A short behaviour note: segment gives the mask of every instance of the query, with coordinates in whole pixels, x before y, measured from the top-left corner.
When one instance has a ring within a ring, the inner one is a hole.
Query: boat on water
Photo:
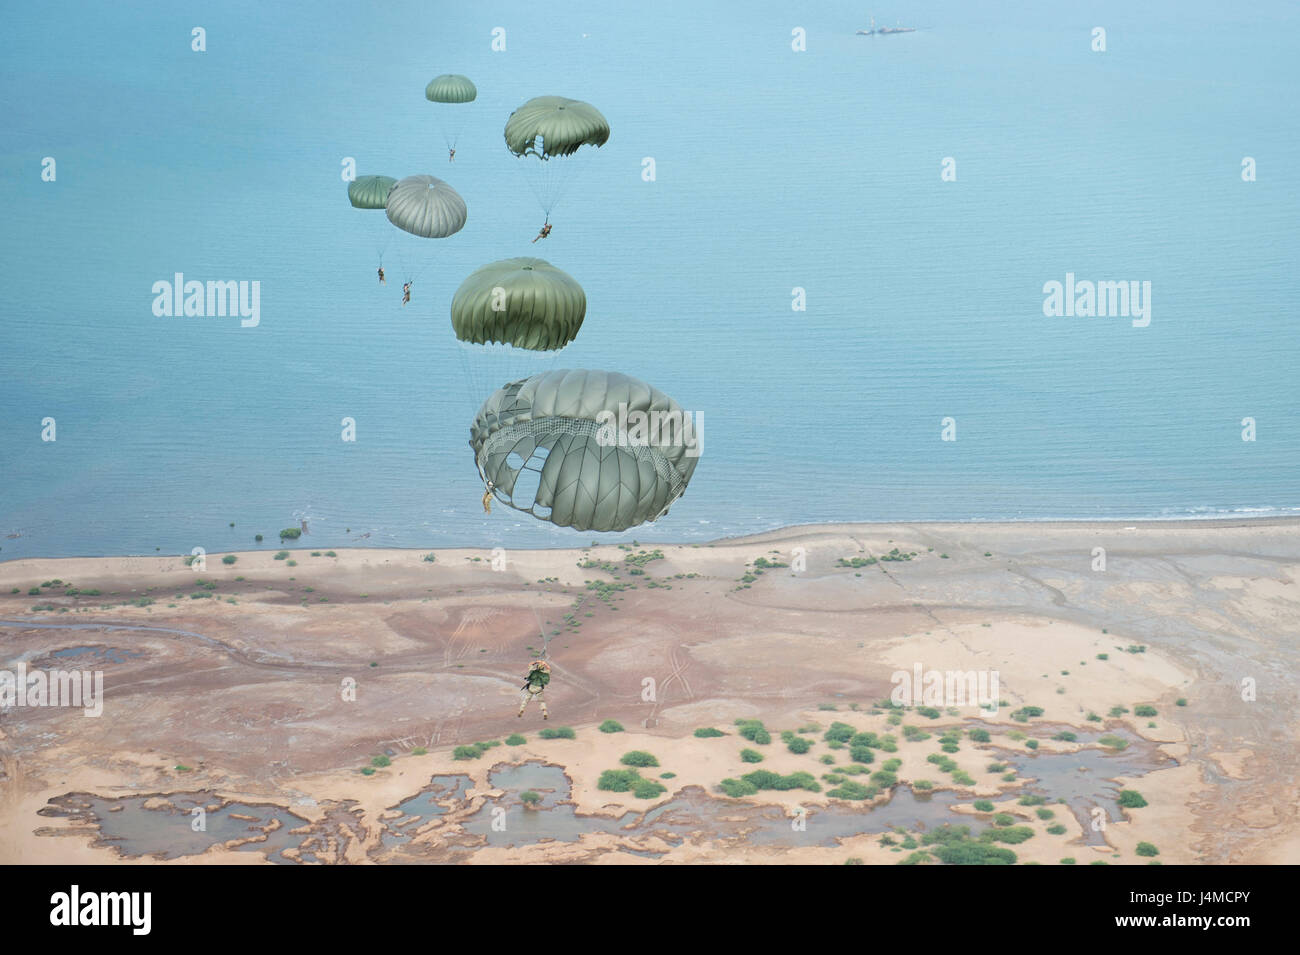
[[[861,29],[855,32],[858,35],[886,35],[902,33],[916,32],[916,28],[904,27],[897,25],[893,28],[887,27],[876,27],[873,16],[871,19],[871,25],[869,29]]]

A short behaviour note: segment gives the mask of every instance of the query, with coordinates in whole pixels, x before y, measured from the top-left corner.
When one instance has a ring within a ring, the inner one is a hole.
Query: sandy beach
[[[277,561],[275,549],[207,555],[201,568],[174,557],[80,558],[0,562],[0,669],[103,671],[103,714],[92,718],[73,707],[11,706],[0,712],[0,863],[463,862],[937,864],[922,836],[944,820],[985,830],[1032,829],[1017,842],[994,840],[1024,864],[1299,863],[1300,521],[1238,522],[818,525],[689,547],[645,544],[538,551],[314,550],[308,533]],[[997,674],[997,706],[888,707],[892,673],[921,671]],[[553,674],[545,723],[536,707],[516,718],[521,677],[548,637]],[[602,775],[636,750],[656,759],[637,771],[663,788],[650,796],[598,788]],[[758,770],[817,784],[727,796],[718,785]],[[200,804],[215,824],[196,840],[190,821]],[[747,739],[738,720],[760,721],[771,741]],[[1119,790],[1139,792],[1144,807],[1117,808]],[[541,794],[537,810],[522,805],[526,789]],[[541,738],[564,726],[573,738]]]

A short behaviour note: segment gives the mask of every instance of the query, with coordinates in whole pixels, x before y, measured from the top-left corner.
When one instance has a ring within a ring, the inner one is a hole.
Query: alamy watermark
[[[152,284],[153,314],[157,317],[211,317],[240,316],[242,327],[256,327],[260,322],[260,281],[186,281],[182,273],[175,273],[172,281],[160,280]]]
[[[0,709],[12,707],[82,707],[85,717],[99,717],[103,710],[103,671],[61,670],[36,670],[29,672],[25,663],[20,662],[16,670],[0,669]]]
[[[999,693],[999,670],[943,671],[925,670],[920,662],[914,664],[911,671],[896,671],[889,677],[894,686],[889,699],[897,706],[961,707],[966,706],[978,707],[983,715],[994,716],[998,713]]]
[[[1042,308],[1045,317],[1132,317],[1132,327],[1145,328],[1151,322],[1152,281],[1076,281],[1074,272],[1067,272],[1065,282],[1051,280],[1044,284],[1042,290],[1045,296]]]
[[[603,410],[597,414],[595,420],[599,428],[596,435],[598,444],[605,447],[684,447],[688,457],[698,457],[702,454],[703,438],[702,413],[677,410],[668,411],[654,410],[650,411],[630,410],[625,402],[619,402],[618,411]]]

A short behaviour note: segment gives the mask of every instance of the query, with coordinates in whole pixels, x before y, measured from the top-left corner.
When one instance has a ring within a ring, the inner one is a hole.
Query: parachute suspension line
[[[530,189],[539,205],[543,208],[548,223],[549,216],[555,201],[549,195],[549,190],[547,186],[547,172],[544,166],[541,170],[534,170],[525,166],[523,170],[523,174]],[[532,161],[525,158],[520,161],[527,163]],[[539,159],[538,163],[546,163],[545,159]]]
[[[539,632],[543,638],[544,643],[542,655],[539,659],[544,660],[548,660],[549,654],[549,643],[551,638],[546,632],[536,608],[534,607],[534,614],[539,627]]]

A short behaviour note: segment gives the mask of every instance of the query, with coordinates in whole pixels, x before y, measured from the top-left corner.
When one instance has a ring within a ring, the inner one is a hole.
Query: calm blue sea
[[[1190,517],[1300,513],[1300,279],[1299,7],[1291,2],[901,2],[897,6],[755,2],[420,3],[10,4],[0,42],[0,558],[227,550],[307,519],[310,546],[561,546],[591,539],[500,508],[484,516],[466,428],[478,403],[448,325],[449,298],[466,274],[493,259],[537,253],[574,275],[589,294],[588,322],[561,366],[621,369],[654,384],[703,418],[705,452],[686,495],[659,524],[609,539],[697,541],[802,522]],[[590,100],[610,119],[611,141],[583,159],[554,215],[551,239],[530,245],[544,214],[500,134],[510,110],[541,93]],[[390,236],[386,289],[374,277],[384,221],[349,207],[340,171],[350,156],[362,174],[443,176],[468,200],[468,226],[445,241]],[[151,287],[180,271],[187,279],[260,281],[260,325],[244,329],[237,318],[155,318]],[[1150,325],[1136,329],[1128,317],[1045,317],[1043,285],[1075,280],[1151,282]],[[451,165],[423,86],[439,72],[467,73],[477,84]],[[855,36],[872,16],[920,29],[895,36]],[[403,278],[415,277],[412,305],[399,307]],[[357,441],[340,440],[342,418],[356,419]],[[206,30],[206,52],[191,51],[192,28]],[[55,418],[57,441],[41,441],[44,418]],[[1106,52],[1092,51],[1094,26],[1105,28]],[[43,158],[55,159],[56,181],[42,181]],[[1242,181],[1243,157],[1255,160],[1256,181]],[[1243,418],[1255,419],[1256,441],[1242,441]],[[950,416],[957,440],[940,440]]]

